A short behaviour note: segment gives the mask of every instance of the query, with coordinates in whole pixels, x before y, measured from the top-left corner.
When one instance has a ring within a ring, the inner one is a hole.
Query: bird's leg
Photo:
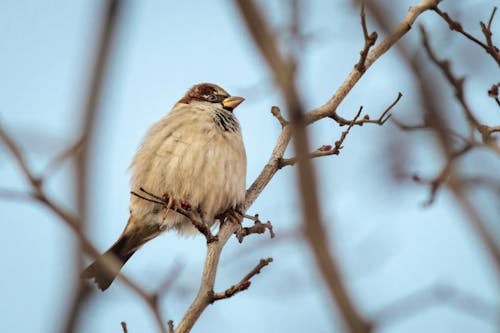
[[[243,226],[242,223],[243,219],[243,215],[235,209],[231,208],[227,210],[223,213],[226,219],[238,225],[238,230],[234,233],[237,235],[241,234],[243,230]]]

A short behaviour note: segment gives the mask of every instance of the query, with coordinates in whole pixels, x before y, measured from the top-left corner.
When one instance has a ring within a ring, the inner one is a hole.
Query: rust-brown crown
[[[194,101],[203,101],[213,103],[217,103],[221,104],[224,109],[231,111],[241,103],[245,100],[240,97],[232,96],[219,86],[214,84],[208,83],[201,83],[194,86],[189,90],[187,92],[182,99],[179,100],[178,103],[186,104],[190,104]]]

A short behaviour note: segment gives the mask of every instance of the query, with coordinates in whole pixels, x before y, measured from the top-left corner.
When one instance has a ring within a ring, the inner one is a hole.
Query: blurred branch
[[[123,333],[128,333],[128,331],[126,323],[122,321],[121,324],[121,328],[122,326]]]
[[[500,83],[496,83],[498,84],[493,84],[491,88],[488,91],[488,96],[492,98],[496,101],[497,105],[500,106],[499,91]]]
[[[83,232],[81,228],[81,221],[79,217],[65,210],[50,199],[46,194],[42,186],[42,182],[37,179],[27,165],[21,151],[9,135],[0,127],[0,140],[4,142],[22,171],[25,177],[31,185],[31,192],[25,194],[31,197],[36,201],[46,207],[62,220],[67,225],[71,228],[78,238],[81,244],[83,251],[94,258],[100,257],[100,252],[92,245]],[[117,277],[129,287],[148,305],[155,316],[161,331],[165,333],[166,331],[159,309],[156,296],[150,294],[133,282],[125,274],[121,273]],[[119,265],[116,259],[108,265],[103,267],[110,270],[110,272],[114,271],[113,267]],[[76,307],[75,303],[72,308]]]
[[[435,65],[439,68],[446,79],[454,89],[456,98],[460,104],[461,104],[469,126],[471,130],[471,138],[473,138],[473,130],[479,128],[480,124],[474,115],[470,107],[465,99],[464,92],[464,84],[465,78],[457,78],[451,70],[451,65],[449,60],[439,60],[436,55],[431,46],[425,28],[421,24],[420,29],[422,37],[422,43],[426,51],[428,56]]]
[[[82,112],[83,117],[80,140],[54,161],[53,167],[57,166],[66,158],[72,155],[76,157],[74,191],[77,203],[77,211],[79,216],[78,227],[83,235],[88,220],[87,216],[89,208],[88,199],[90,179],[89,172],[91,157],[91,152],[90,148],[95,138],[96,121],[108,67],[110,60],[114,41],[121,14],[123,2],[119,0],[107,0],[104,4],[101,24],[93,62],[92,74],[86,88],[86,97]],[[76,331],[81,312],[86,299],[91,292],[84,280],[76,279],[75,284],[71,310],[67,315],[64,332],[69,333]],[[80,241],[78,249],[75,253],[75,269],[78,277],[83,265],[84,248]],[[52,170],[48,169],[45,174]]]
[[[284,127],[269,161],[260,175],[247,192],[247,202],[254,199],[248,192],[259,193],[264,187],[279,167],[285,149],[289,142],[293,130],[295,138],[295,148],[299,165],[299,175],[300,191],[303,197],[303,211],[304,225],[309,242],[315,254],[319,268],[329,288],[332,298],[336,300],[345,321],[351,332],[370,332],[370,324],[364,321],[355,309],[348,295],[340,277],[340,273],[330,253],[325,231],[320,218],[314,176],[308,154],[308,140],[305,130],[305,126],[325,117],[333,117],[339,124],[348,125],[352,123],[336,114],[337,107],[365,72],[356,68],[352,71],[342,85],[328,102],[322,106],[305,114],[299,97],[296,92],[294,80],[294,71],[290,67],[290,62],[281,56],[266,21],[260,14],[252,1],[238,0],[237,4],[250,32],[263,56],[272,71],[285,100],[290,117],[290,124]],[[407,16],[391,34],[368,54],[363,62],[366,70],[406,33],[410,30],[413,23],[420,14],[436,5],[439,1],[431,1],[427,0],[420,3],[410,9]]]
[[[455,174],[451,174],[449,182],[447,183],[457,202],[465,215],[482,241],[493,261],[498,277],[500,277],[500,247],[493,236],[488,229],[487,224],[482,217],[469,198],[465,187],[466,181],[462,181],[461,177]]]
[[[50,161],[40,176],[40,181],[44,181],[50,177],[65,161],[73,157],[79,153],[85,143],[84,137],[81,137],[77,142],[65,149],[53,159]]]
[[[474,147],[470,145],[465,145],[464,147],[456,151],[449,156],[441,170],[437,176],[431,180],[425,180],[417,175],[413,175],[413,180],[421,184],[425,184],[430,186],[430,194],[428,199],[423,205],[427,207],[433,204],[435,200],[437,193],[439,189],[448,179],[452,170],[452,165],[456,160],[464,155]]]
[[[494,7],[491,14],[487,26],[484,22],[480,21],[482,32],[486,39],[486,43],[483,42],[469,33],[464,30],[460,22],[454,20],[450,17],[448,13],[441,11],[437,6],[432,9],[442,18],[446,21],[451,31],[455,31],[461,34],[485,50],[493,58],[496,63],[500,66],[500,52],[497,46],[494,45],[492,41],[492,34],[491,27],[497,8],[498,7]]]
[[[453,306],[462,311],[481,320],[488,321],[493,324],[496,322],[497,310],[494,306],[490,306],[483,300],[475,296],[471,295],[452,287],[443,285],[437,285],[423,290],[417,291],[394,302],[386,307],[375,315],[376,321],[376,327],[385,329],[390,325],[396,324],[400,321],[409,319],[412,316],[427,310],[431,307],[440,305],[444,303]]]

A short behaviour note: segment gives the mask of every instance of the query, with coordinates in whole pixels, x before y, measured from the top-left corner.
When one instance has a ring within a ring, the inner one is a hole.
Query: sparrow
[[[235,210],[244,202],[245,196],[246,166],[246,155],[239,122],[233,111],[245,98],[229,95],[224,89],[214,84],[202,83],[194,86],[177,102],[169,113],[150,127],[130,166],[131,174],[130,186],[132,195],[129,204],[130,215],[125,228],[115,243],[81,273],[81,279],[93,279],[102,291],[106,290],[117,276],[121,268],[140,247],[163,232],[174,229],[180,234],[188,235],[199,232],[187,218],[174,210],[165,208],[165,205],[132,194],[144,192],[157,197],[167,198],[186,208],[199,212],[203,221],[210,227],[214,225],[217,217],[231,209]]]

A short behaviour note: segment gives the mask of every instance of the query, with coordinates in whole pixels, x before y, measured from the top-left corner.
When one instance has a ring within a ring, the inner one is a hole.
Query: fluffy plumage
[[[192,87],[174,107],[170,113],[151,127],[145,137],[131,164],[131,190],[139,193],[141,187],[151,193],[161,196],[165,194],[178,200],[187,200],[193,209],[200,209],[205,223],[212,227],[216,216],[243,203],[245,194],[246,164],[246,156],[239,123],[232,110],[244,100],[238,97],[230,97],[228,93],[216,85],[204,83]],[[183,234],[190,234],[197,232],[188,219],[174,211],[169,211],[166,216],[162,206],[134,196],[130,197],[130,217],[125,229],[116,243],[82,273],[82,278],[94,278],[100,289],[107,289],[127,260],[146,242],[166,230],[174,229]],[[107,263],[114,261],[113,256],[118,259],[113,266]],[[110,272],[105,266],[116,268]]]

